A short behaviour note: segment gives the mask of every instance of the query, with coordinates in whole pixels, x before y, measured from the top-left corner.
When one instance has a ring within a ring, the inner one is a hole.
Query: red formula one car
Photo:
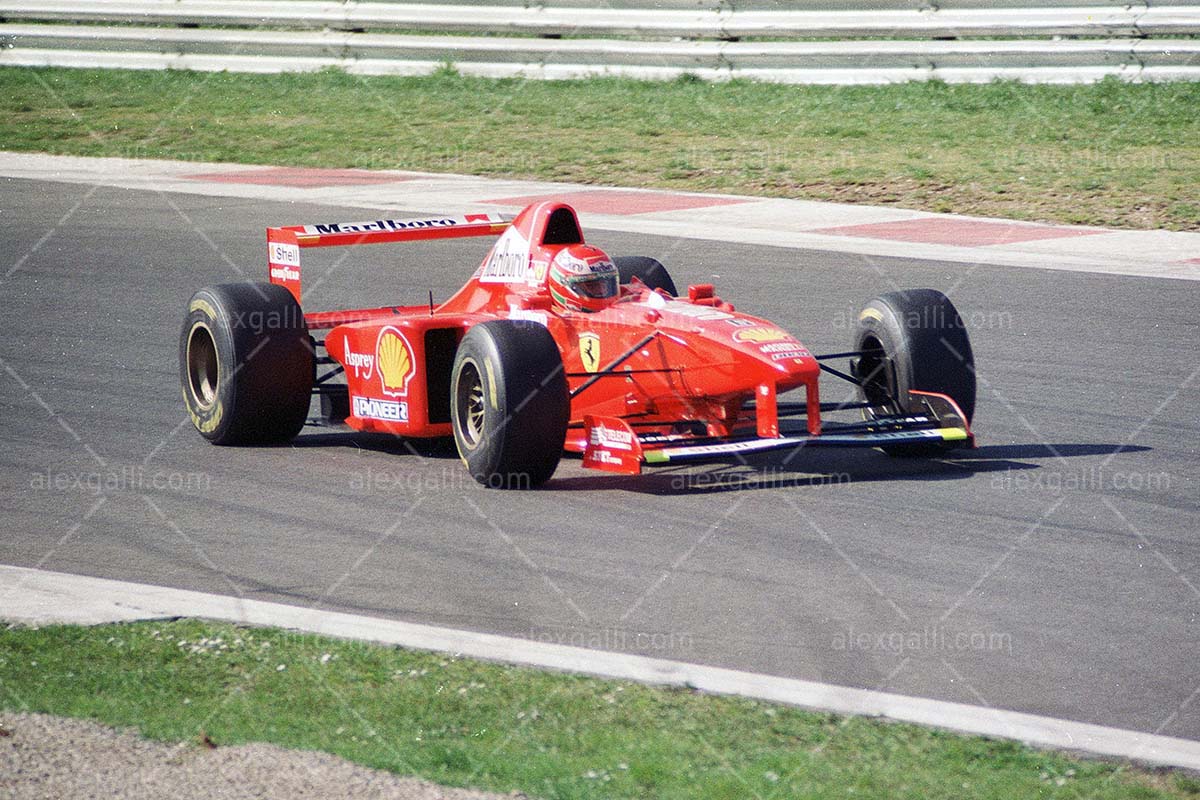
[[[581,454],[584,467],[636,475],[647,465],[727,460],[751,453],[804,446],[877,447],[896,454],[931,454],[974,444],[970,423],[976,395],[970,343],[958,313],[945,295],[929,289],[883,294],[859,314],[852,351],[813,356],[798,339],[765,319],[741,313],[715,295],[712,284],[692,285],[680,296],[663,265],[648,257],[611,258],[585,242],[575,212],[563,203],[539,202],[512,218],[491,214],[269,228],[267,242],[270,282],[225,284],[202,289],[189,302],[180,342],[181,382],[188,413],[200,434],[216,444],[279,443],[295,437],[307,421],[312,395],[320,395],[323,413],[358,430],[408,437],[453,437],[470,473],[484,486],[535,487],[552,477],[564,450]],[[487,235],[500,237],[462,289],[441,304],[304,313],[301,308],[301,254],[306,248]],[[821,404],[817,380],[822,370],[859,386],[858,403]],[[823,421],[822,413],[856,409],[850,422]],[[790,433],[780,425],[790,417],[804,417],[804,427]],[[781,402],[780,394],[802,389],[802,402]],[[825,362],[850,359],[845,372]]]

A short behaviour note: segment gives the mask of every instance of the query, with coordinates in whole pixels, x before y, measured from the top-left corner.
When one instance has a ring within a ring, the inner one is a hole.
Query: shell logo
[[[733,334],[733,340],[740,342],[750,342],[758,344],[781,341],[792,338],[789,334],[779,328],[761,327],[749,328],[741,329]]]
[[[376,362],[384,394],[393,397],[406,396],[408,383],[415,371],[411,347],[403,335],[398,329],[389,326],[382,329],[377,339],[376,350]]]

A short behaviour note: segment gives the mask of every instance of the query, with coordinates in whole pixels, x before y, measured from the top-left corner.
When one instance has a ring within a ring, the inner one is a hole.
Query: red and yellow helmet
[[[598,311],[612,304],[619,296],[619,275],[617,267],[604,251],[588,244],[574,244],[563,248],[556,254],[549,267],[548,283],[551,294],[555,302],[569,310],[587,312]]]

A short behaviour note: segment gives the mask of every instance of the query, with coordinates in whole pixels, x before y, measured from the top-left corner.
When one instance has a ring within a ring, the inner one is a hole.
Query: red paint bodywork
[[[454,347],[471,326],[489,319],[526,319],[545,325],[559,345],[573,397],[566,449],[583,453],[586,443],[585,417],[619,421],[644,441],[675,442],[746,435],[768,438],[779,437],[775,395],[802,387],[806,390],[808,434],[819,435],[818,363],[798,340],[769,321],[738,312],[715,296],[711,285],[691,286],[685,297],[672,298],[636,283],[622,287],[619,301],[597,313],[574,313],[554,306],[545,284],[546,269],[557,251],[580,236],[575,211],[563,203],[543,202],[529,206],[511,221],[494,214],[400,222],[381,221],[351,225],[299,226],[267,230],[271,279],[300,296],[300,248],[496,234],[502,235],[475,273],[458,292],[437,307],[387,307],[304,314],[310,331],[323,331],[326,352],[344,368],[352,402],[348,424],[357,430],[384,432],[409,437],[450,436],[448,380]],[[605,369],[624,354],[628,356],[610,371]],[[743,410],[748,400],[755,400],[755,410]]]

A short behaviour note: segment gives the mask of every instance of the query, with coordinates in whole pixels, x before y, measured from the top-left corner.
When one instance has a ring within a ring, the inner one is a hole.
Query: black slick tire
[[[547,329],[535,322],[499,320],[477,324],[468,331],[459,344],[452,369],[451,402],[452,426],[458,453],[477,482],[491,488],[533,488],[546,482],[553,474],[562,455],[571,405],[560,350]]]
[[[914,389],[945,394],[954,400],[970,423],[975,410],[976,388],[973,355],[967,331],[957,310],[947,296],[932,288],[884,293],[869,302],[858,315],[854,337],[854,349],[862,353],[852,371],[861,382],[860,399],[869,404],[864,414],[869,418],[895,414],[922,413],[921,404],[909,402],[909,390]],[[895,455],[933,455],[948,449],[943,445],[910,444],[884,447],[885,452]]]
[[[287,288],[267,283],[228,283],[200,289],[189,301],[179,343],[180,380],[186,409],[196,429],[208,440],[219,445],[273,444],[291,441],[305,424],[314,376],[314,353],[301,308]]]
[[[624,285],[630,283],[635,277],[651,289],[662,289],[673,297],[679,296],[676,286],[668,272],[661,262],[653,258],[645,256],[619,256],[612,259],[618,269],[620,283]]]

